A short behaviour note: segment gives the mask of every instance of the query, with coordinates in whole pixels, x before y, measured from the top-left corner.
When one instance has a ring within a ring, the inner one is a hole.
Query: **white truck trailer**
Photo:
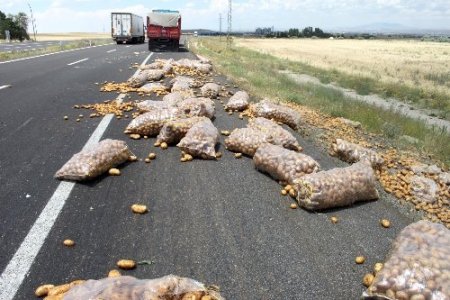
[[[128,43],[145,43],[145,34],[143,18],[140,16],[131,13],[121,12],[111,12],[111,32],[113,40],[117,42],[117,44]]]

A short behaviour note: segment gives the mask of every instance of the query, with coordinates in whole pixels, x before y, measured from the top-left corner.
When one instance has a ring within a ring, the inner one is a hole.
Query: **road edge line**
[[[0,299],[5,300],[12,300],[15,296],[32,266],[36,257],[39,253],[46,239],[64,206],[66,201],[69,197],[76,183],[71,182],[61,181],[52,196],[49,200],[10,261],[3,271],[0,277]],[[82,149],[84,150],[99,142],[114,116],[113,114],[107,114],[100,122]],[[153,54],[152,51],[140,65],[144,66]],[[117,102],[121,103],[126,95],[122,93],[116,99]],[[135,76],[140,70],[138,69],[133,76]]]

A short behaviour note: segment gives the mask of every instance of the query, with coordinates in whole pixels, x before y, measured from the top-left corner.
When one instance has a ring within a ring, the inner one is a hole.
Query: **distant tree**
[[[289,28],[288,35],[291,37],[298,37],[300,34],[300,32],[298,28],[291,28],[290,30]]]
[[[302,35],[305,37],[309,37],[313,36],[313,28],[311,27],[305,27],[302,31]]]
[[[28,17],[24,12],[20,12],[16,15],[8,14],[7,16],[2,12],[0,10],[0,38],[5,39],[5,30],[9,30],[11,39],[18,39],[22,41],[29,38],[27,31],[28,27]]]

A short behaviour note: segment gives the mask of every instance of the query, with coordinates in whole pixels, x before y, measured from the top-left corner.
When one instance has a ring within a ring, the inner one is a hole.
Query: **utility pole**
[[[228,17],[228,22],[227,39],[227,48],[231,48],[232,42],[231,31],[232,33],[232,0],[229,0],[229,4]]]
[[[34,18],[32,9],[30,4],[28,2],[28,4],[30,11],[30,18],[32,25],[33,33],[34,37],[34,41],[36,41],[36,32],[37,34],[35,20]]]
[[[219,35],[223,34],[222,33],[222,18],[223,20],[222,15],[220,12],[219,17]]]

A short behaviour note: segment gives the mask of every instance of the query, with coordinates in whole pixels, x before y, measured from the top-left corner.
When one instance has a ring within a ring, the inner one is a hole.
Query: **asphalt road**
[[[38,254],[14,299],[34,299],[33,290],[42,283],[64,283],[77,279],[104,278],[119,259],[152,260],[153,265],[144,265],[125,273],[141,278],[154,278],[169,274],[191,277],[203,282],[219,285],[226,299],[358,299],[363,290],[362,277],[371,270],[374,263],[384,260],[397,233],[412,221],[392,206],[383,192],[380,200],[346,208],[318,213],[289,209],[292,200],[280,195],[279,183],[256,171],[250,158],[235,159],[221,144],[218,148],[225,154],[217,161],[194,160],[190,163],[180,163],[180,150],[173,146],[166,151],[153,147],[154,139],[132,141],[122,133],[129,121],[113,119],[102,138],[124,139],[139,158],[143,158],[150,152],[157,152],[157,159],[150,164],[142,162],[131,163],[121,167],[122,175],[118,177],[104,176],[90,183],[76,184],[51,230]],[[58,54],[0,65],[0,86],[11,86],[0,90],[0,249],[0,270],[2,274],[59,184],[52,176],[73,154],[81,150],[101,120],[85,118],[79,123],[74,121],[80,112],[86,116],[90,112],[72,109],[75,104],[91,103],[116,98],[117,93],[101,93],[95,82],[124,81],[135,72],[129,65],[142,62],[150,53],[144,45],[112,45]],[[305,152],[313,157],[326,169],[345,165],[334,159],[300,135],[296,134]],[[217,101],[215,125],[220,129],[232,129],[246,124],[236,116],[228,116]],[[164,52],[153,54],[148,63],[157,58],[175,58],[194,57],[190,52]],[[146,203],[151,208],[147,215],[133,215],[129,209],[130,204]],[[392,227],[384,230],[378,223],[381,218],[391,219]],[[75,239],[76,247],[65,248],[61,242],[67,238]],[[355,265],[354,258],[363,254],[367,259],[365,265]],[[341,220],[338,224],[332,224],[329,219],[333,214]],[[217,76],[214,80],[224,83],[225,77]],[[68,121],[63,120],[64,115],[70,116]]]
[[[41,41],[35,42],[32,41],[28,42],[22,42],[0,43],[0,52],[27,51],[32,51],[58,45],[63,45],[69,42],[70,41]]]

